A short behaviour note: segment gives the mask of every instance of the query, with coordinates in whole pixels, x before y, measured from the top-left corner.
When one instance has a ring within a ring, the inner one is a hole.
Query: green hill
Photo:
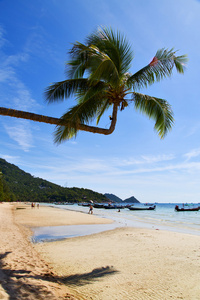
[[[5,159],[0,159],[0,172],[2,172],[2,177],[1,181],[3,181],[5,186],[9,189],[10,201],[15,201],[48,202],[80,202],[92,200],[96,202],[108,202],[108,199],[102,194],[93,191],[88,189],[80,188],[75,187],[71,188],[62,187],[40,178],[37,178],[28,173],[25,172],[13,164],[8,163]],[[0,192],[0,201],[4,201],[9,199],[3,198]]]

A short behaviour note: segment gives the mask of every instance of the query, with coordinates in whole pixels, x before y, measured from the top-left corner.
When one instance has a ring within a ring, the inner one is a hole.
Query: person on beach
[[[89,213],[88,211],[89,214],[93,214],[93,207],[90,203]]]

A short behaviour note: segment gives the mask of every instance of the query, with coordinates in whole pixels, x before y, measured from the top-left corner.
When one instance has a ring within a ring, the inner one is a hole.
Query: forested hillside
[[[13,201],[22,201],[45,202],[80,202],[92,200],[96,202],[107,202],[108,200],[104,195],[93,191],[88,189],[80,188],[72,187],[74,188],[66,188],[52,183],[40,178],[36,178],[30,174],[25,172],[13,164],[8,163],[5,159],[0,159],[0,172],[2,172],[2,178],[0,182],[0,188],[3,180],[5,185],[9,191],[6,195],[10,195],[10,199],[4,199],[0,191],[0,201],[4,201],[8,200]]]

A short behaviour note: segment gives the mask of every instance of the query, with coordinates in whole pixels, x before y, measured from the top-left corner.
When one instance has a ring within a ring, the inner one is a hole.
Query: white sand
[[[23,226],[65,225],[67,221],[71,224],[89,224],[86,222],[109,222],[106,220],[78,212],[64,211],[58,220],[58,209],[51,208],[33,209],[29,208],[14,210],[14,220],[12,216],[9,204],[0,204],[0,220],[4,220],[0,224],[1,229],[0,242],[1,263],[0,282],[2,287],[0,291],[0,299],[58,299],[129,300],[166,300],[171,299],[200,300],[200,237],[196,236],[165,231],[144,229],[122,228],[88,236],[68,239],[62,241],[32,245],[28,240],[29,229]],[[12,296],[14,292],[18,292],[18,298],[6,298],[6,293]],[[45,273],[49,273],[49,277],[45,277]],[[52,282],[53,278],[60,282]]]
[[[42,244],[38,244],[36,248],[51,265],[56,272],[65,279],[66,284],[80,293],[87,299],[109,300],[114,299],[118,300],[122,299],[139,300],[155,299],[159,300],[168,299],[200,299],[200,237],[164,231],[128,228],[121,228],[115,230],[89,236],[70,239],[63,241]]]

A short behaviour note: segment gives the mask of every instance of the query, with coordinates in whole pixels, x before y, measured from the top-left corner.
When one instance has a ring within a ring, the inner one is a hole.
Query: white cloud
[[[200,156],[200,148],[196,149],[194,149],[189,152],[185,154],[184,153],[184,157],[186,157],[186,161],[188,161],[192,159],[193,158]]]
[[[1,49],[0,62],[0,92],[1,96],[0,105],[3,106],[21,110],[26,111],[32,110],[40,106],[38,102],[33,98],[30,91],[21,79],[19,79],[18,72],[18,67],[20,67],[20,64],[28,61],[29,55],[25,52],[18,53],[11,55],[6,55]],[[16,122],[12,120],[8,126],[5,122],[3,126],[11,139],[18,143],[21,148],[25,151],[29,151],[32,146],[32,137],[31,130],[27,122],[17,120]],[[6,42],[3,36],[4,32],[0,26],[0,46]]]
[[[11,54],[13,55],[6,55],[1,49],[0,62],[0,77],[1,95],[5,99],[9,99],[9,103],[15,108],[24,110],[25,109],[30,109],[39,106],[36,100],[33,99],[30,91],[19,77],[17,73],[18,71],[17,67],[22,63],[27,62],[29,58],[29,54],[25,51],[21,51],[21,53]],[[0,45],[7,42],[3,36],[4,32],[0,26]],[[4,89],[5,83],[9,84],[6,89]],[[8,88],[9,85],[9,90]]]
[[[28,60],[29,56],[27,53],[19,53],[19,54],[7,56],[6,60],[4,62],[4,66],[8,66],[13,65],[13,66],[17,65],[21,62],[26,62]]]
[[[90,181],[97,177],[101,178],[101,181],[108,182],[111,180],[117,180],[118,177],[122,180],[126,180],[130,177],[131,178],[140,175],[152,176],[158,174],[157,176],[162,176],[166,173],[170,178],[171,174],[180,174],[181,172],[184,174],[192,174],[200,172],[200,162],[176,162],[169,164],[167,160],[162,165],[157,165],[158,160],[154,160],[150,165],[144,167],[142,164],[135,165],[128,168],[120,163],[120,158],[113,160],[109,158],[100,159],[96,158],[86,158],[76,157],[78,158],[68,156],[66,159],[67,163],[63,162],[63,157],[56,159],[53,157],[49,157],[49,158],[35,164],[33,168],[37,170],[37,176],[45,178],[49,180],[53,180],[53,182],[57,182],[59,184],[63,184],[62,182],[67,180],[64,178],[76,178],[77,182],[83,180],[83,178],[89,178]],[[168,156],[170,157],[164,155],[163,158],[169,158],[174,156]],[[30,164],[27,166],[31,167]],[[41,174],[41,170],[43,170]]]
[[[4,31],[3,27],[0,26],[0,50],[5,43],[6,43],[6,39],[4,38],[5,30]]]
[[[4,68],[0,65],[1,66],[0,75],[0,83],[6,83],[4,82],[11,80],[9,79],[13,77],[15,73],[13,69],[9,67],[5,68]]]
[[[155,156],[151,155],[149,156],[145,156],[143,155],[142,157],[144,161],[144,163],[148,163],[148,164],[160,162],[172,160],[176,157],[172,154],[167,154],[169,155],[159,155]]]
[[[169,161],[175,159],[175,155],[173,154],[164,154],[162,155],[142,155],[138,158],[131,157],[124,159],[117,157],[111,159],[110,162],[110,164],[111,162],[113,167],[131,167],[131,166],[135,167],[139,165],[148,165],[163,162]]]
[[[19,156],[15,156],[7,155],[0,153],[0,156],[1,158],[7,160],[5,161],[9,161],[9,163],[17,164],[18,163],[18,159],[21,158]]]
[[[15,109],[26,110],[32,109],[40,106],[32,97],[30,91],[20,79],[18,79],[15,69],[11,66],[8,66],[0,69],[0,85],[2,82],[2,86],[1,93],[3,98],[4,96],[4,99],[9,99],[9,102]],[[5,82],[9,85],[10,89],[6,91],[3,90]],[[0,65],[1,67],[1,62]]]
[[[31,147],[32,149],[33,145],[33,143],[31,131],[28,122],[23,120],[16,120],[14,126],[9,126],[11,125],[4,124],[4,127],[6,131],[10,138],[17,142],[22,150],[26,152],[28,152]]]

